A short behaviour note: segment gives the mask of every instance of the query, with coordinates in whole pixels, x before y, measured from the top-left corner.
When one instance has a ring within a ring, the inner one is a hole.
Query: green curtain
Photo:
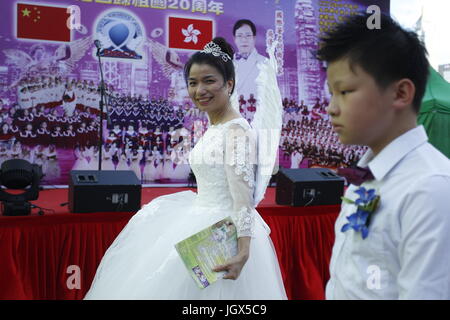
[[[429,142],[449,158],[450,158],[450,84],[437,72],[434,69],[430,68],[430,73],[427,85],[426,90],[418,117],[418,123],[423,125],[429,137]]]

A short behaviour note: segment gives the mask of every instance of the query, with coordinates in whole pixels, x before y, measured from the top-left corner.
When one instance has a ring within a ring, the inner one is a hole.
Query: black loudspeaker
[[[133,171],[115,171],[75,170],[70,171],[69,188],[69,211],[75,213],[108,212],[120,211],[125,212],[134,212],[139,210],[141,206],[141,193],[142,187],[140,182]]]
[[[344,179],[336,174],[331,169],[321,168],[295,169],[290,169],[280,168],[277,178],[276,197],[276,203],[282,205],[300,206],[323,205],[332,205],[341,204],[341,198],[344,192]]]

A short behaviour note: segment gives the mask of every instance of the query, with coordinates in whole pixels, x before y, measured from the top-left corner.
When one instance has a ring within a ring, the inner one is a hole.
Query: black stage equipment
[[[75,213],[108,212],[122,211],[123,212],[135,212],[139,210],[141,205],[141,193],[142,187],[140,182],[133,171],[119,171],[107,170],[103,171],[89,170],[73,170],[70,172],[69,185],[69,211]]]
[[[4,216],[22,216],[30,214],[32,206],[28,201],[38,199],[39,191],[39,184],[42,177],[42,171],[39,166],[22,159],[11,159],[3,162],[0,171],[0,193],[1,209]],[[25,192],[19,193],[11,193],[6,190],[22,190]]]
[[[310,168],[290,169],[280,168],[277,178],[276,197],[276,203],[282,205],[300,206],[323,205],[332,205],[341,204],[341,198],[344,192],[344,178],[339,176],[331,170],[326,168]]]

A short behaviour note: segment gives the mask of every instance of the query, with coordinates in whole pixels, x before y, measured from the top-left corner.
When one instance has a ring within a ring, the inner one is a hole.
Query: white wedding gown
[[[98,268],[90,289],[86,295],[85,299],[234,299],[244,300],[253,299],[287,299],[275,251],[269,235],[270,230],[258,213],[254,208],[253,199],[255,165],[249,164],[249,145],[238,139],[232,139],[233,143],[225,143],[225,135],[232,129],[243,129],[248,133],[251,129],[247,121],[241,117],[218,125],[211,125],[189,154],[189,161],[197,179],[198,193],[185,191],[158,197],[147,204],[133,216],[106,252]],[[236,224],[239,236],[252,236],[249,258],[237,280],[229,280],[221,279],[204,289],[199,288],[191,277],[174,247],[176,243],[230,215]],[[223,159],[232,159],[234,163],[227,162]]]

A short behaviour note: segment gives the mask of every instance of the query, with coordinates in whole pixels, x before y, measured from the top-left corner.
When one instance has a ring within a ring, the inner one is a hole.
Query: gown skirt
[[[214,300],[228,299],[251,300],[262,300],[287,299],[274,247],[269,236],[270,230],[256,210],[254,232],[251,242],[249,258],[237,280],[220,279],[203,289],[199,288],[189,274],[175,248],[176,243],[232,214],[229,206],[213,204],[209,205],[196,203],[197,194],[192,191],[183,191],[156,198],[144,206],[131,219],[106,252],[98,268],[90,289],[84,299],[128,299],[201,300],[205,299]]]

